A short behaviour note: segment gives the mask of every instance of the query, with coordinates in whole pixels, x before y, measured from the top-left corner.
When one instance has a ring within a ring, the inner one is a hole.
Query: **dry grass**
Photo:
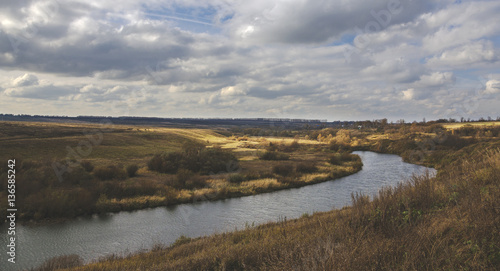
[[[230,233],[218,234],[193,240],[183,240],[177,245],[127,257],[99,262],[69,270],[497,270],[500,264],[500,150],[477,144],[481,156],[473,160],[465,157],[443,166],[437,177],[425,176],[416,176],[406,184],[382,190],[372,201],[361,195],[353,195],[353,205],[339,210],[305,216],[299,219],[281,221]]]
[[[470,125],[474,127],[481,127],[492,126],[496,126],[500,125],[500,121],[490,121],[488,122],[474,122],[454,123],[450,123],[442,124],[443,127],[450,130],[457,129],[461,128],[467,125]]]
[[[20,196],[20,201],[26,203],[19,219],[33,219],[37,220],[72,216],[102,212],[113,212],[189,202],[200,199],[213,200],[274,191],[287,188],[298,187],[347,175],[361,170],[348,163],[338,166],[333,166],[326,163],[331,152],[326,144],[313,140],[285,138],[231,137],[224,137],[211,130],[201,129],[180,129],[143,126],[106,125],[79,123],[0,122],[0,160],[15,159],[28,162],[37,161],[30,171],[22,169],[20,177],[24,173],[27,180],[21,188],[26,193]],[[159,174],[148,169],[147,164],[156,153],[180,151],[187,141],[196,141],[210,148],[221,147],[229,150],[238,158],[240,167],[237,171],[242,175],[243,183],[229,183],[227,180],[232,173],[224,172],[202,176],[192,176],[181,185],[176,180],[178,176],[171,174]],[[94,166],[94,170],[89,170],[88,180],[62,183],[58,181],[51,163],[55,161],[63,165],[71,164],[78,168],[79,162],[83,160]],[[285,180],[272,172],[273,167],[285,163],[294,167],[305,160],[319,166],[315,176],[295,171]],[[271,142],[283,149],[290,158],[288,161],[262,161],[258,156],[269,146]],[[131,165],[139,167],[135,176],[119,178],[114,174],[98,179],[95,173],[111,166],[119,171],[124,168]],[[85,208],[79,208],[77,213],[66,203],[71,200],[69,196],[57,202],[51,200],[52,195],[68,192],[82,195],[79,200],[85,203]],[[197,178],[201,181],[194,185],[184,185]],[[6,198],[6,192],[0,189],[0,200]],[[1,200],[0,208],[8,201]],[[6,208],[2,208],[0,214],[6,213]],[[66,206],[63,211],[59,206]],[[208,186],[203,185],[208,180]]]

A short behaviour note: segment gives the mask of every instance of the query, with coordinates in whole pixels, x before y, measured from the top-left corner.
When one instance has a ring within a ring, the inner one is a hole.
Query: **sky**
[[[0,113],[49,115],[140,116],[186,118],[252,118],[256,117],[343,120],[404,119],[409,121],[427,119],[497,117],[500,111],[500,1],[418,0],[262,0],[246,1],[224,0],[169,0],[107,0],[19,0],[0,3]]]

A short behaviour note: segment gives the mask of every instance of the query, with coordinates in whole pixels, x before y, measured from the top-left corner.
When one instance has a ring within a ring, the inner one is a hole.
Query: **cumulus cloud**
[[[451,67],[458,68],[464,67],[469,68],[474,65],[485,63],[490,63],[498,61],[498,53],[493,44],[493,42],[485,40],[482,40],[468,44],[467,44],[450,49],[445,51],[438,56],[432,58],[427,62],[431,65],[443,65]]]
[[[500,93],[500,80],[488,80],[490,81],[486,82],[486,87],[485,92],[489,94],[493,94]]]
[[[415,91],[414,88],[412,88],[402,91],[403,96],[403,100],[411,100],[413,99],[415,95]]]
[[[456,78],[452,72],[433,72],[435,73],[422,75],[419,80],[415,83],[416,86],[423,87],[438,87],[450,84],[453,84],[456,80]]]
[[[393,1],[377,0],[368,2],[359,0],[351,1],[329,1],[331,2],[309,0],[279,1],[267,1],[259,0],[239,5],[236,9],[230,27],[236,35],[248,40],[262,42],[301,43],[313,43],[324,42],[333,38],[338,38],[343,34],[359,31],[370,32],[376,32],[395,24],[405,23],[430,10],[434,7],[433,1],[419,1],[401,0]]]
[[[230,87],[226,87],[222,89],[221,88],[220,95],[223,96],[232,96],[245,95],[246,93],[241,87],[235,86],[228,86]]]
[[[9,88],[3,92],[8,96],[22,98],[36,99],[55,100],[68,95],[74,92],[74,90],[62,87],[51,85],[45,85],[41,86],[29,86],[25,87]]]
[[[27,86],[38,85],[38,79],[35,75],[29,74],[28,75],[27,73],[22,76],[16,78],[12,81],[12,85],[15,87],[22,87]]]

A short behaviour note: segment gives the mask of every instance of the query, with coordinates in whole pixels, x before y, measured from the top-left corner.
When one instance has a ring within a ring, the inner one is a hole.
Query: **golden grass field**
[[[458,129],[467,125],[470,125],[474,127],[479,127],[496,126],[500,126],[500,121],[490,121],[488,122],[474,122],[456,123],[447,123],[442,125],[444,128],[449,129]]]

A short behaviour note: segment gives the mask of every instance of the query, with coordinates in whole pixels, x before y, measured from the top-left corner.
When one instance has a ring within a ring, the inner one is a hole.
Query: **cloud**
[[[347,33],[355,33],[357,28],[367,32],[377,32],[394,24],[398,24],[410,21],[421,14],[434,8],[433,1],[425,1],[395,0],[387,1],[377,0],[368,2],[359,0],[349,1],[329,1],[331,2],[308,0],[282,1],[260,1],[247,2],[236,7],[235,13],[229,26],[235,35],[252,42],[306,43],[318,43],[327,41],[333,38],[337,39]]]
[[[493,94],[500,93],[500,80],[489,80],[486,84],[485,92],[489,94]]]
[[[414,98],[415,94],[415,89],[413,88],[409,88],[411,89],[408,89],[404,91],[402,91],[403,96],[403,100],[412,100]]]
[[[28,75],[27,73],[22,76],[16,78],[12,81],[12,85],[15,87],[22,87],[27,86],[38,85],[38,79],[35,75],[29,74]]]
[[[226,87],[222,89],[221,88],[220,95],[223,96],[234,96],[245,95],[246,93],[241,87],[235,86],[228,86],[230,87]]]
[[[441,65],[456,68],[464,67],[465,68],[469,68],[474,65],[485,63],[492,63],[498,61],[498,50],[494,48],[493,42],[486,40],[482,40],[475,42],[456,47],[445,51],[438,56],[431,58],[428,62],[432,66]]]
[[[452,72],[433,72],[435,73],[422,75],[419,80],[415,83],[416,86],[423,87],[438,87],[455,83],[456,79],[456,78]]]
[[[33,0],[29,1],[11,1],[0,7],[0,83],[5,101],[17,101],[16,97],[43,99],[54,108],[58,106],[76,114],[119,114],[125,109],[140,115],[191,117],[204,116],[230,117],[237,115],[249,117],[280,113],[282,117],[344,118],[403,117],[440,117],[450,108],[450,101],[465,99],[467,89],[476,89],[475,80],[482,77],[499,80],[487,75],[498,73],[499,23],[500,1],[438,1],[383,0],[367,1],[259,0],[246,2],[229,0],[117,1],[77,0],[56,2]],[[486,87],[480,86],[481,90],[497,93],[496,80]],[[22,108],[33,107],[38,103],[24,98]],[[479,107],[472,113],[479,114],[488,107]],[[19,113],[13,105],[3,110]]]
[[[74,92],[74,90],[62,87],[51,85],[45,85],[41,86],[33,86],[21,87],[9,88],[4,91],[5,95],[12,97],[25,98],[33,99],[56,100],[62,97],[69,95]]]

